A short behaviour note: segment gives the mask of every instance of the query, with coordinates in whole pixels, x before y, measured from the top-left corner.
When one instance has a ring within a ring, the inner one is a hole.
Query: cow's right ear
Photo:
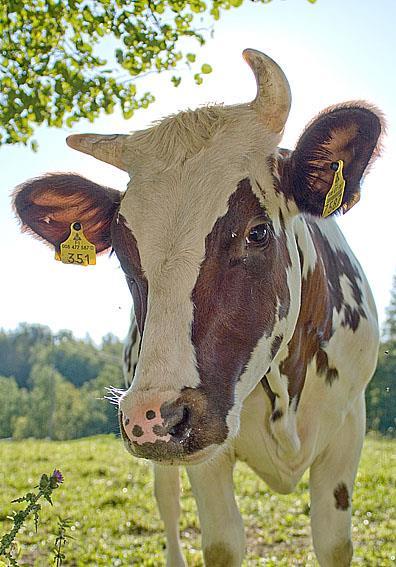
[[[111,246],[111,238],[110,229],[112,220],[119,206],[122,196],[120,192],[97,184],[76,174],[49,174],[42,177],[29,180],[17,187],[13,196],[14,208],[22,223],[22,230],[30,231],[45,241],[53,245],[58,249],[60,244],[66,240],[70,233],[70,225],[74,222],[80,222],[83,226],[84,233],[89,242],[95,245],[98,254]]]
[[[379,153],[381,135],[386,128],[380,111],[364,102],[350,102],[333,107],[324,111],[310,123],[300,138],[288,162],[287,179],[288,190],[301,212],[309,213],[316,216],[326,216],[341,211],[345,212],[358,202],[360,195],[360,183],[370,165]],[[336,171],[339,183],[337,188],[335,173]],[[329,199],[331,206],[327,206]],[[342,179],[345,184],[342,188]]]

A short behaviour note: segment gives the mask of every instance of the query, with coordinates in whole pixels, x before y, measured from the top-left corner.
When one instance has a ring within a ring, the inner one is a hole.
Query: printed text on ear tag
[[[72,264],[84,266],[96,264],[96,247],[88,241],[84,235],[82,226],[80,222],[75,222],[70,225],[70,234],[66,241],[60,244],[60,249],[58,253],[56,250],[55,259],[66,264]]]
[[[331,164],[331,168],[335,171],[332,185],[329,191],[326,196],[323,210],[322,215],[323,217],[327,217],[337,210],[340,206],[342,202],[343,197],[345,188],[345,180],[343,176],[343,167],[344,163],[343,160],[339,160]],[[336,168],[338,164],[338,168]]]

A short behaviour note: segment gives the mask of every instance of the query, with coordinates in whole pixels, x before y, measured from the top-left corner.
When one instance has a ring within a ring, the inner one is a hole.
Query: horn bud
[[[245,49],[243,52],[243,57],[254,73],[257,85],[257,96],[251,104],[259,116],[260,120],[274,133],[281,133],[284,129],[291,105],[291,93],[289,84],[285,75],[280,67],[268,56],[254,49]]]
[[[69,147],[92,156],[100,160],[110,164],[124,171],[127,171],[126,165],[123,158],[125,142],[129,135],[110,135],[88,134],[75,134],[67,137],[66,142]]]

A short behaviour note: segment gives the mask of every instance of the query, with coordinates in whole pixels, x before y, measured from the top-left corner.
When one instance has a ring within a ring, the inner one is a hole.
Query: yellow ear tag
[[[80,222],[75,222],[70,225],[70,234],[66,241],[60,244],[60,251],[55,253],[55,259],[66,264],[72,264],[85,266],[90,265],[96,265],[96,247],[88,241],[84,235],[82,226]]]
[[[337,210],[340,206],[342,202],[343,197],[346,183],[343,174],[343,167],[344,163],[343,160],[337,160],[339,161],[331,163],[331,167],[333,170],[333,166],[339,165],[336,170],[334,166],[334,172],[335,171],[332,185],[329,191],[326,196],[323,210],[322,215],[323,217],[327,217]]]

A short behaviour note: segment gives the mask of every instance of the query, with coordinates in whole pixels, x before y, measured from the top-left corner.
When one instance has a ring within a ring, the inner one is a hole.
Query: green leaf
[[[203,82],[202,76],[198,73],[197,72],[194,76],[195,83],[198,85],[201,85]]]
[[[172,76],[171,80],[174,86],[177,87],[180,85],[181,81],[181,77]]]
[[[201,67],[201,72],[204,74],[210,74],[212,71],[212,67],[208,64],[203,64]]]
[[[129,119],[133,116],[134,112],[134,109],[130,109],[123,111],[123,115],[124,119]]]

